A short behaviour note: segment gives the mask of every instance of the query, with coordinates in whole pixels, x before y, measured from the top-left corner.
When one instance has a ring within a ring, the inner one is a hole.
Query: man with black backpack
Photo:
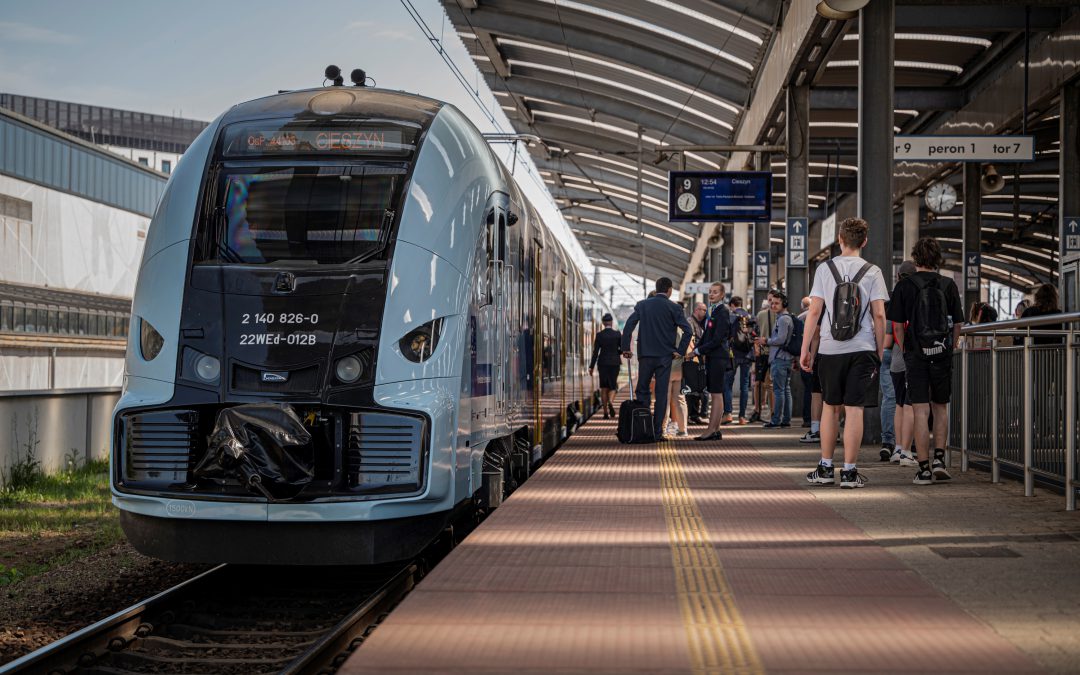
[[[856,468],[863,432],[863,409],[877,405],[879,368],[884,345],[885,319],[884,303],[889,296],[881,270],[860,257],[868,237],[868,224],[860,218],[848,218],[841,223],[839,230],[840,256],[830,259],[816,270],[811,292],[811,306],[805,322],[800,361],[803,370],[811,370],[813,365],[812,344],[816,335],[821,335],[817,355],[823,402],[820,433],[821,458],[817,467],[805,477],[810,484],[835,484],[833,460],[837,436],[837,409],[842,405],[845,413],[844,442],[844,464],[841,474],[841,488],[862,488],[866,481]],[[818,325],[823,312],[824,320]]]
[[[749,424],[746,415],[749,399],[751,370],[753,363],[754,330],[753,318],[743,307],[742,297],[734,296],[729,302],[731,321],[731,331],[732,367],[726,371],[724,398],[725,415],[720,424],[733,423],[733,394],[737,373],[739,380],[739,415],[737,421],[739,425]]]
[[[914,433],[919,469],[912,483],[922,485],[951,479],[944,462],[948,425],[948,406],[951,395],[952,353],[958,342],[960,329],[964,320],[963,308],[956,283],[936,272],[943,260],[937,239],[925,237],[917,241],[911,252],[917,270],[897,283],[890,303],[888,317],[893,322],[894,338],[903,350],[906,371],[907,399],[914,409]],[[931,461],[929,418],[932,407],[935,447]]]
[[[757,338],[759,346],[768,347],[771,377],[773,386],[773,399],[774,403],[771,420],[762,427],[768,429],[790,427],[792,404],[790,382],[793,360],[801,348],[802,338],[802,323],[789,313],[787,296],[774,288],[768,294],[770,309],[776,318],[773,331],[770,336]]]

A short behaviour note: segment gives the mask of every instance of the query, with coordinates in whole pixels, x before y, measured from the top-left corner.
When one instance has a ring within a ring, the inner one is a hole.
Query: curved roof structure
[[[784,145],[786,89],[791,85],[810,85],[810,218],[816,223],[854,201],[857,185],[859,21],[828,20],[815,12],[817,0],[739,2],[727,0],[441,0],[449,18],[517,132],[540,137],[529,149],[556,201],[595,264],[639,273],[644,249],[647,275],[690,280],[699,274],[707,229],[696,223],[666,222],[667,172],[685,161],[685,169],[748,168],[747,153],[664,153],[667,145]],[[1020,134],[1025,24],[1028,20],[1032,64],[1027,132],[1036,136],[1037,162],[1021,165],[1018,192],[1012,166],[998,166],[1007,189],[982,197],[983,276],[1019,288],[1051,280],[1056,273],[1058,178],[1056,89],[1077,73],[1079,62],[1064,53],[1076,39],[1078,18],[1065,0],[1036,3],[1026,14],[1022,3],[936,2],[929,0],[895,0],[894,129],[903,134]],[[935,181],[961,182],[961,164],[897,162],[894,166],[895,253],[901,248],[902,196],[921,193]],[[949,214],[923,217],[921,232],[939,237],[947,253],[946,267],[960,268],[962,208]],[[773,260],[783,259],[781,247],[786,193],[784,156],[774,154]],[[637,219],[639,147],[642,151],[641,230]]]
[[[667,223],[667,171],[679,167],[670,155],[656,156],[655,147],[669,145],[715,145],[731,143],[770,43],[780,4],[779,0],[747,2],[708,0],[645,0],[634,2],[603,0],[442,0],[449,18],[517,132],[537,135],[543,142],[529,148],[545,182],[592,261],[599,266],[640,273],[644,245],[647,277],[663,275],[681,279],[701,231],[699,223]],[[716,169],[725,165],[726,155],[715,153],[686,153],[686,169]],[[637,221],[639,146],[644,152],[642,157],[641,222]]]

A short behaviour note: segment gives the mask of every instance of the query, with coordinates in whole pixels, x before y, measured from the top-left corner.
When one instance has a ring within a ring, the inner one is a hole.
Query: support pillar
[[[733,228],[732,224],[722,224],[718,226],[718,230],[723,240],[723,244],[720,250],[720,273],[719,280],[725,284],[729,292],[734,295],[735,293],[732,276],[734,251]]]
[[[809,85],[789,87],[787,98],[787,112],[785,116],[787,125],[786,135],[788,148],[786,172],[786,218],[808,217],[809,163]],[[785,276],[789,301],[793,311],[798,308],[802,298],[809,294],[808,265],[785,268]],[[785,243],[785,267],[787,255]]]
[[[753,223],[754,239],[754,251],[771,251],[771,225],[768,221]],[[767,298],[767,290],[755,289],[753,295],[753,308],[748,310],[753,314],[760,309],[762,302]],[[770,170],[770,155],[766,153],[758,153],[756,161],[756,169],[762,171]],[[775,286],[776,278],[772,271],[774,262],[770,255],[770,270],[769,287]]]
[[[721,251],[719,248],[715,249],[710,248],[709,253],[709,262],[708,281],[712,283],[720,281],[721,263]],[[718,236],[722,229],[718,226],[717,230]]]
[[[732,267],[733,271],[733,284],[732,293],[743,297],[745,306],[750,300],[752,288],[750,277],[750,258],[752,254],[750,246],[750,227],[744,223],[735,223],[732,227],[733,250],[734,254]]]
[[[919,195],[905,195],[903,201],[903,241],[902,258],[906,260],[911,258],[911,251],[919,237],[920,219],[920,203],[921,199]]]
[[[981,253],[981,164],[974,162],[964,164],[963,199],[963,215],[962,280],[959,285],[963,294],[965,315],[969,312],[973,303],[980,301],[980,288],[978,270],[969,271],[969,255]]]
[[[868,243],[863,252],[864,258],[881,268],[887,276],[891,270],[893,230],[892,191],[894,124],[894,58],[895,0],[873,0],[860,11],[859,69],[858,192],[858,213],[870,226]]]
[[[1074,81],[1061,89],[1059,128],[1060,133],[1059,172],[1059,204],[1058,209],[1060,225],[1059,238],[1059,258],[1058,281],[1063,303],[1063,309],[1067,312],[1079,311],[1078,290],[1075,275],[1065,276],[1062,267],[1067,263],[1073,263],[1080,255],[1074,253],[1065,255],[1066,233],[1066,217],[1080,217],[1080,83]],[[1066,280],[1072,283],[1066,288]]]
[[[891,275],[893,248],[893,213],[892,204],[894,121],[894,60],[895,0],[873,0],[860,11],[859,69],[858,74],[858,187],[857,212],[869,225],[868,243],[863,250],[863,258],[880,268],[885,275]],[[880,415],[867,413],[864,417],[863,443],[879,442],[881,438]],[[842,218],[837,214],[837,230]]]

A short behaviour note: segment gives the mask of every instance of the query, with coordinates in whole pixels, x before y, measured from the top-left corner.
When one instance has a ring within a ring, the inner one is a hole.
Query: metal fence
[[[1025,495],[1032,497],[1036,476],[1064,485],[1067,510],[1076,510],[1078,396],[1075,391],[1080,380],[1077,338],[1080,334],[1080,312],[969,326],[962,329],[963,345],[954,355],[953,381],[954,403],[950,409],[950,447],[962,453],[961,471],[967,471],[970,456],[989,460],[993,482],[999,482],[1002,466],[1022,470]]]

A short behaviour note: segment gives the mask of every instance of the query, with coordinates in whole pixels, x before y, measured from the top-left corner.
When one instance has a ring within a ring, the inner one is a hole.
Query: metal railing
[[[953,392],[960,395],[950,407],[949,448],[961,451],[961,471],[968,471],[971,456],[989,460],[992,482],[1000,482],[1002,466],[1022,470],[1025,496],[1033,496],[1036,477],[1063,484],[1067,511],[1076,510],[1077,474],[1077,384],[1080,380],[1077,338],[1080,334],[1080,312],[967,326],[961,329],[962,347],[953,354]],[[1039,327],[1062,324],[1063,329],[1047,330]]]

